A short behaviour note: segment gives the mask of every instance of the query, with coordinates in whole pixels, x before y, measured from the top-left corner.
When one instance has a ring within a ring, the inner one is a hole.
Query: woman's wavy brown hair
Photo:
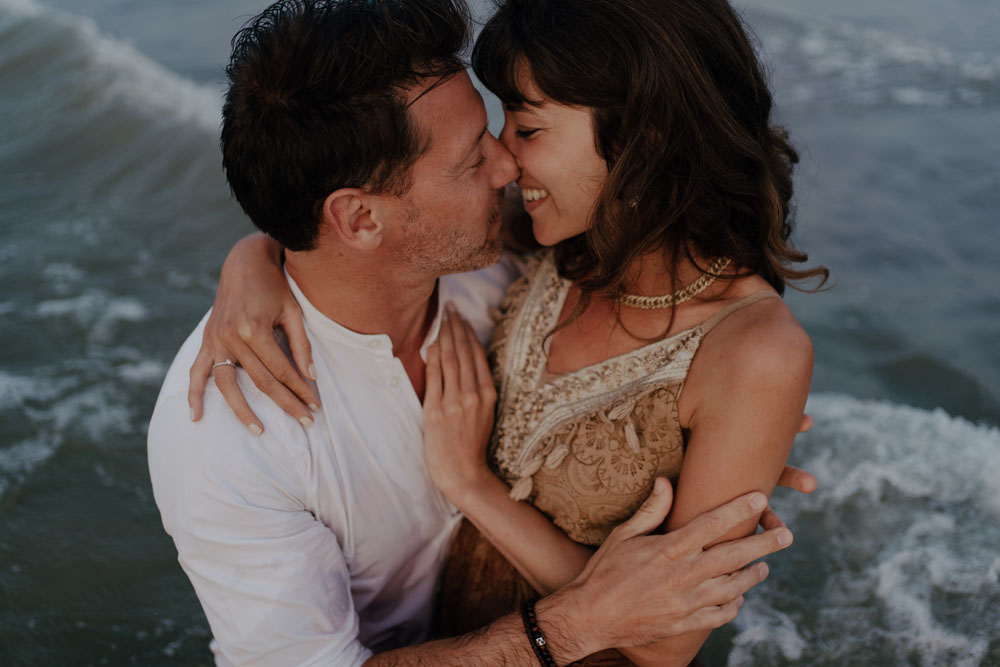
[[[504,0],[483,29],[473,49],[472,64],[479,79],[511,109],[545,102],[525,97],[525,71],[549,101],[592,109],[597,152],[607,164],[608,178],[596,204],[588,232],[557,244],[556,255],[562,275],[577,282],[586,297],[597,292],[613,297],[625,291],[626,270],[636,257],[660,250],[674,268],[682,256],[730,257],[736,265],[763,277],[781,294],[787,282],[829,276],[826,268],[794,269],[808,257],[788,243],[792,228],[792,167],[799,159],[784,129],[771,124],[772,96],[754,50],[738,15],[725,0]]]

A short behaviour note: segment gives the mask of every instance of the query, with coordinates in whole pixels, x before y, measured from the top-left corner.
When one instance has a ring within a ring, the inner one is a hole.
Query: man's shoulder
[[[253,494],[272,494],[277,489],[291,497],[304,498],[309,441],[302,426],[256,389],[242,370],[238,370],[238,380],[250,406],[265,425],[265,436],[255,436],[234,416],[211,378],[205,392],[203,417],[197,423],[191,420],[187,401],[188,373],[200,346],[204,319],[181,347],[168,371],[150,421],[148,436],[148,462],[155,495],[166,522],[165,506],[182,501],[181,496],[192,493],[219,492],[225,488],[246,498]]]
[[[169,368],[161,387],[154,409],[154,421],[159,410],[164,404],[171,403],[171,410],[176,410],[175,404],[182,404],[187,413],[187,395],[190,384],[190,370],[199,352],[205,326],[211,312],[209,310],[180,347]],[[300,425],[258,389],[242,369],[237,369],[237,380],[240,388],[250,407],[262,420],[266,419],[278,429],[284,431]],[[206,386],[205,395],[206,407],[202,421],[219,422],[233,429],[245,430],[225,403],[215,383],[213,376],[209,376]],[[209,402],[213,404],[222,400],[221,409],[209,409]]]

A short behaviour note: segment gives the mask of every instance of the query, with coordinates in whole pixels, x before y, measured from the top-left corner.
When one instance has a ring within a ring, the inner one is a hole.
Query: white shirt
[[[204,320],[183,345],[165,379],[149,428],[148,453],[154,494],[167,533],[174,538],[180,564],[192,582],[215,636],[217,665],[360,665],[375,651],[421,642],[427,635],[435,586],[449,541],[460,516],[431,483],[422,460],[422,407],[387,335],[364,335],[348,330],[321,314],[288,279],[302,310],[318,376],[317,389],[322,405],[313,428],[304,427],[257,390],[243,370],[237,370],[240,388],[265,427],[265,435],[255,438],[233,415],[212,381],[206,390],[204,418],[192,423],[187,402],[188,372],[200,346]],[[436,338],[443,305],[450,300],[470,321],[483,342],[492,334],[493,322],[487,310],[497,307],[516,271],[508,258],[495,267],[476,273],[443,277],[439,282],[439,311],[421,351]]]

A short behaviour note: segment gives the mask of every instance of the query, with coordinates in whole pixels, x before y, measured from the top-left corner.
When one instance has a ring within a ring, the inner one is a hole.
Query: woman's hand
[[[786,464],[777,482],[777,486],[785,487],[804,494],[811,494],[817,487],[817,481],[814,475],[802,469],[792,466]],[[800,422],[798,429],[797,434],[801,434],[810,430],[814,425],[814,420],[809,414],[804,414]]]
[[[315,379],[310,346],[304,329],[301,310],[290,291],[281,266],[280,247],[272,240],[261,234],[254,234],[238,242],[230,252],[222,268],[218,290],[211,315],[205,327],[201,349],[191,369],[188,397],[192,419],[196,421],[202,417],[202,399],[208,377],[214,374],[216,383],[236,417],[257,435],[263,433],[263,425],[250,408],[237,383],[235,365],[224,364],[228,360],[243,367],[257,387],[287,412],[307,426],[313,423],[310,409],[317,410],[319,402],[315,392],[297,371],[277,343],[274,334],[275,327],[281,327],[287,336],[295,363]]]
[[[471,326],[448,304],[437,342],[429,348],[426,371],[426,391],[424,401],[424,455],[432,480],[454,503],[456,495],[471,488],[486,475],[492,475],[486,463],[486,447],[493,427],[496,392],[483,348],[479,343]]]

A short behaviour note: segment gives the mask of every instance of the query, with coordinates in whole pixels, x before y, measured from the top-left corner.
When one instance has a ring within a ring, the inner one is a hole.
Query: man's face
[[[513,158],[503,145],[487,131],[487,116],[481,96],[474,88],[467,73],[461,72],[426,92],[429,81],[412,90],[410,112],[417,130],[428,142],[429,149],[411,168],[411,190],[393,203],[393,219],[399,222],[391,233],[394,254],[402,264],[435,276],[478,269],[494,264],[501,256],[502,246],[499,238],[500,214],[503,186],[517,178],[518,172]]]

